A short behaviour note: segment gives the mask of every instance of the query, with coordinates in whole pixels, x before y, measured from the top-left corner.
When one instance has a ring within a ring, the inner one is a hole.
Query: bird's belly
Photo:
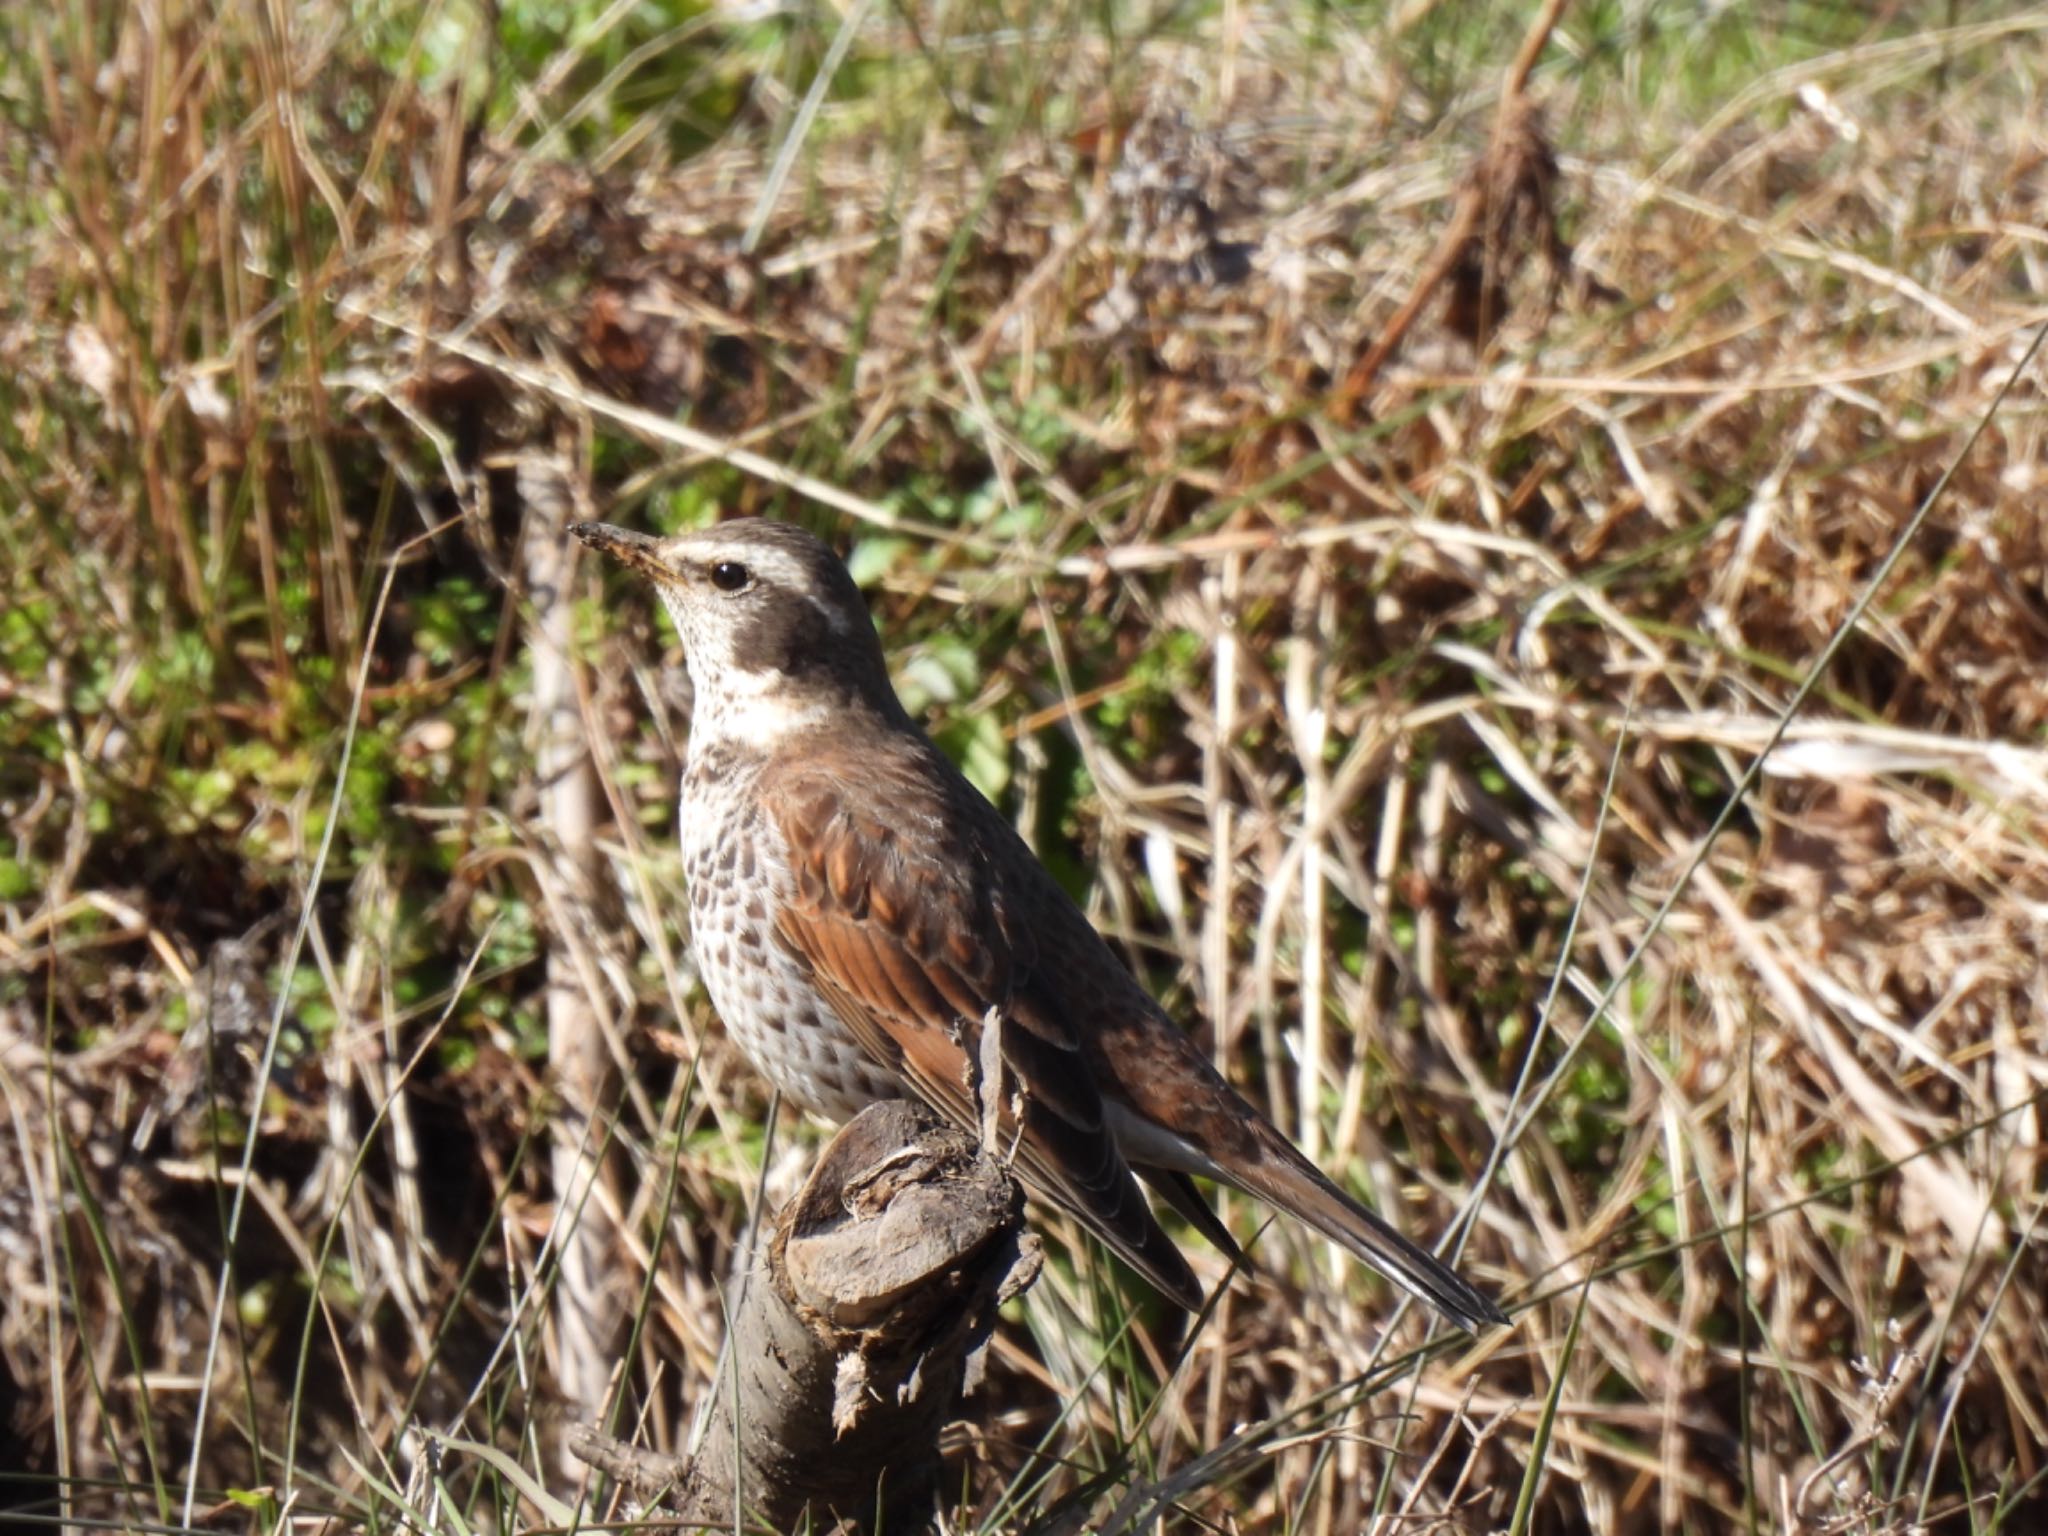
[[[845,1122],[874,1101],[905,1096],[897,1077],[871,1061],[828,1004],[815,993],[796,961],[768,946],[744,946],[727,937],[699,929],[696,943],[700,972],[713,1003],[730,1034],[756,1069],[787,1098],[836,1122]]]
[[[803,963],[776,942],[771,917],[786,882],[786,870],[744,809],[734,816],[685,816],[685,871],[689,884],[692,934],[699,975],[730,1035],[755,1068],[786,1098],[836,1122],[845,1122],[874,1101],[907,1096],[898,1076],[869,1058],[829,1004],[814,990]]]

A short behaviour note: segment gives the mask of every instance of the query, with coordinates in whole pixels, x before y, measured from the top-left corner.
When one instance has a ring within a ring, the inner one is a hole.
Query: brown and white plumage
[[[696,695],[681,809],[684,850],[699,965],[714,1004],[751,1060],[791,1098],[836,1119],[905,1089],[958,1123],[996,1136],[1033,1189],[1074,1215],[1176,1302],[1198,1308],[1202,1291],[1137,1186],[1140,1174],[1213,1241],[1231,1244],[1190,1178],[1221,1180],[1290,1212],[1468,1329],[1505,1321],[1499,1307],[1334,1185],[1231,1087],[1139,984],[1009,826],[900,708],[858,589],[829,549],[793,526],[745,518],[663,541],[587,523],[577,535],[651,576],[681,631]]]

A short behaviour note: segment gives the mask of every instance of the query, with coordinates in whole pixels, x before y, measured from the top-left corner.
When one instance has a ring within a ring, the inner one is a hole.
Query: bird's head
[[[579,523],[571,531],[586,544],[613,556],[651,580],[680,633],[695,694],[692,737],[727,736],[765,742],[810,724],[833,709],[867,708],[893,718],[901,715],[864,599],[842,561],[822,542],[797,526],[760,518],[739,518],[662,539],[599,523]]]

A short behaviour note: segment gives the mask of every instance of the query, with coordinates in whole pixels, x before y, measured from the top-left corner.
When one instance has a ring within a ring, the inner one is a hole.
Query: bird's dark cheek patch
[[[836,650],[834,628],[818,604],[807,601],[760,603],[736,630],[731,657],[735,666],[744,671],[791,674],[831,668]]]

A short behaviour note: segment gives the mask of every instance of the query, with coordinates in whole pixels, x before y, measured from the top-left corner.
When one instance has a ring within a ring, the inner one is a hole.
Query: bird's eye
[[[710,574],[713,585],[722,591],[731,592],[737,591],[749,584],[750,574],[745,565],[731,561],[719,561],[712,566]]]

